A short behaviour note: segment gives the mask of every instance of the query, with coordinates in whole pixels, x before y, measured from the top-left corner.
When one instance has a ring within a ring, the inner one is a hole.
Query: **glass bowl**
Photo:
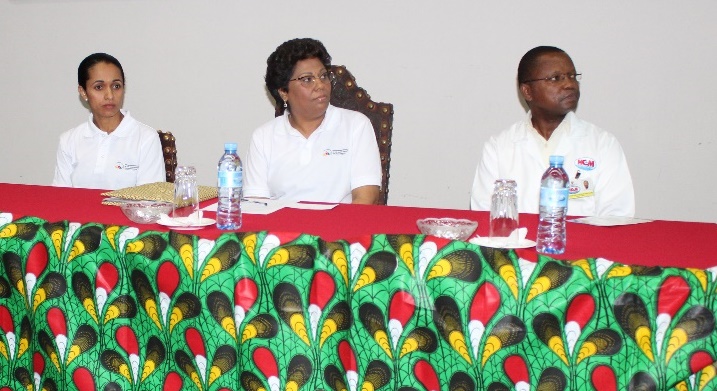
[[[161,214],[169,214],[172,210],[173,204],[171,203],[155,201],[133,201],[129,202],[121,203],[120,207],[123,213],[132,221],[136,223],[143,224],[155,223],[159,220]]]
[[[447,239],[464,241],[471,236],[479,224],[475,221],[465,219],[445,218],[425,218],[417,220],[417,224],[420,231],[426,235],[430,235]]]

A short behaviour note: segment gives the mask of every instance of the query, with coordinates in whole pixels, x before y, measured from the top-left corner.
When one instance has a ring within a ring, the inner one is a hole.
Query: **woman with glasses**
[[[75,128],[65,132],[60,136],[55,173],[53,181],[53,186],[108,189],[112,190],[149,183],[166,181],[161,144],[157,131],[133,118],[128,111],[122,109],[125,90],[125,79],[122,67],[118,60],[109,54],[95,53],[85,58],[78,67],[78,94],[90,109],[89,119]]]
[[[331,71],[331,57],[321,42],[313,39],[291,39],[280,45],[268,58],[265,80],[267,88],[275,100],[277,117],[255,130],[249,148],[245,169],[244,196],[302,201],[332,202],[374,204],[378,201],[381,178],[380,158],[373,128],[368,118],[361,113],[331,106],[330,101],[334,77]]]

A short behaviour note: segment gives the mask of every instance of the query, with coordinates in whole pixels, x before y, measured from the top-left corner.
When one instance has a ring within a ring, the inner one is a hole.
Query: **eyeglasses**
[[[313,75],[302,76],[297,78],[291,79],[288,81],[299,81],[302,86],[308,88],[314,85],[315,81],[318,80],[322,83],[325,84],[331,83],[332,85],[335,80],[335,75],[331,72],[325,72],[317,77]]]
[[[556,83],[564,81],[566,78],[570,80],[574,80],[578,81],[581,80],[582,74],[580,73],[564,73],[548,77],[521,81],[521,83],[527,83],[539,81],[546,81],[550,83]]]

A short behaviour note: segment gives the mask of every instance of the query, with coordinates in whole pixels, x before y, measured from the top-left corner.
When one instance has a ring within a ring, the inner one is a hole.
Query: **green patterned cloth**
[[[541,256],[537,264],[519,259],[514,251],[483,248],[465,242],[440,240],[419,235],[379,235],[355,241],[324,242],[320,237],[269,232],[225,234],[215,241],[177,232],[140,232],[134,227],[47,221],[30,217],[3,223],[0,219],[0,390],[399,390],[717,390],[715,314],[717,285],[713,271],[620,265],[603,259],[584,259],[568,263]]]

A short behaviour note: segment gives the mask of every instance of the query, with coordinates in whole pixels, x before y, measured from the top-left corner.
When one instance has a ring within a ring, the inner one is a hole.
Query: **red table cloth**
[[[566,253],[555,258],[569,260],[588,258],[605,258],[619,263],[654,266],[694,267],[704,269],[717,265],[717,223],[706,223],[656,220],[652,222],[627,226],[599,227],[569,222],[567,227],[568,243]],[[373,206],[340,204],[333,209],[320,211],[285,208],[269,215],[244,215],[244,223],[240,231],[251,232],[266,230],[314,234],[326,240],[349,239],[375,234],[418,234],[416,219],[428,217],[445,217],[466,218],[478,221],[479,225],[476,233],[482,236],[488,235],[488,213],[464,210],[384,206]],[[51,221],[69,220],[79,222],[98,222],[106,224],[135,225],[123,215],[118,207],[101,205],[102,190],[62,188],[43,186],[8,184],[0,183],[0,212],[11,212],[15,217],[36,216]],[[537,215],[520,214],[521,226],[529,228],[528,238],[534,240],[537,227]],[[217,238],[222,232],[212,226],[193,233],[205,238]],[[538,260],[534,249],[517,251],[525,260]],[[137,226],[142,230],[154,230],[167,231],[165,227],[155,224]],[[209,204],[213,201],[204,202],[203,206]]]

